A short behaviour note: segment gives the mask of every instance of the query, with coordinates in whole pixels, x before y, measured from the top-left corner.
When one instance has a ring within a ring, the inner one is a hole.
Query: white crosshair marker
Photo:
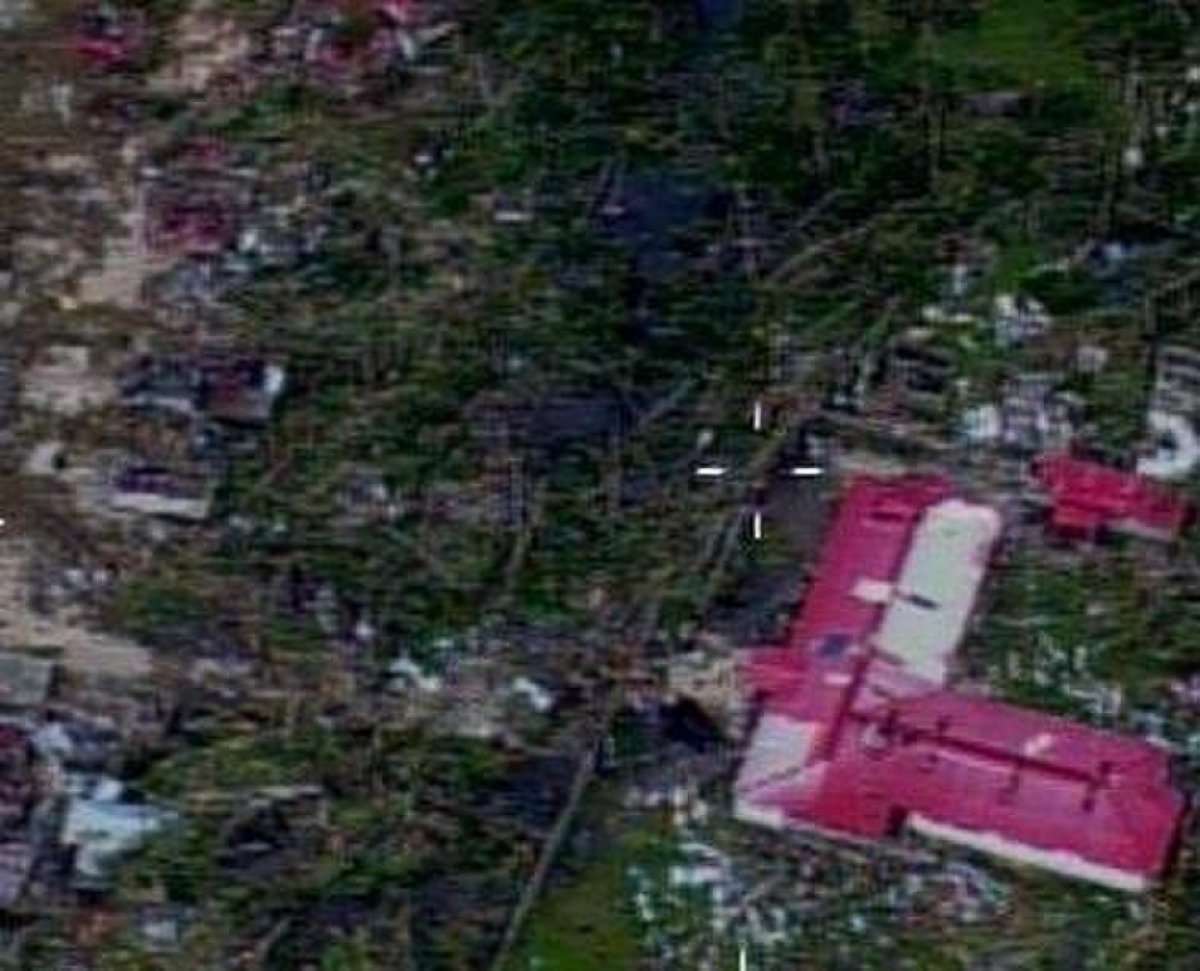
[[[697,478],[718,479],[732,471],[729,466],[719,465],[701,465],[694,470]],[[812,465],[792,466],[785,474],[797,478],[811,478],[821,476],[824,471],[821,467]],[[752,431],[762,432],[765,424],[765,409],[761,400],[756,398],[753,407],[751,421]],[[757,504],[752,513],[751,530],[753,539],[760,541],[763,537],[763,511]]]
[[[738,962],[738,971],[749,971],[749,967],[747,953],[745,946],[743,945],[739,947]]]

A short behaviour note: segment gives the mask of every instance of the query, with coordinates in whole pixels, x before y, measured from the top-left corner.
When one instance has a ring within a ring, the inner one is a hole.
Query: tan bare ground
[[[128,639],[92,630],[83,625],[80,619],[65,611],[55,616],[45,616],[35,613],[29,606],[28,568],[31,550],[27,542],[12,538],[0,540],[0,646],[14,650],[57,648],[64,667],[87,676],[100,675],[131,680],[148,678],[152,672],[152,655],[146,648]]]
[[[152,91],[167,94],[195,94],[204,90],[214,79],[239,71],[251,51],[250,36],[231,18],[218,16],[211,0],[194,0],[176,24],[176,48],[179,56],[150,78],[149,85]]]
[[[104,255],[101,264],[94,270],[81,276],[76,295],[79,304],[107,304],[124,309],[134,309],[141,305],[144,282],[152,275],[165,267],[164,261],[150,251],[145,241],[146,205],[143,191],[139,190],[134,193],[134,203],[121,219],[121,231],[109,236],[104,245]]]
[[[45,171],[55,175],[66,175],[80,177],[90,175],[95,169],[95,160],[89,156],[71,152],[61,152],[48,155],[43,164]]]
[[[112,377],[99,372],[93,365],[89,349],[81,346],[67,345],[52,345],[44,349],[36,361],[24,373],[22,383],[22,404],[68,417],[75,417],[87,410],[105,405],[115,397],[115,387]]]

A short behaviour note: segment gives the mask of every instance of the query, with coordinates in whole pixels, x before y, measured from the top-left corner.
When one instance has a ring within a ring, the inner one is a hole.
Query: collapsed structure
[[[1156,746],[947,688],[954,660],[1002,524],[994,509],[962,499],[949,481],[940,477],[910,476],[891,479],[861,477],[852,482],[831,528],[813,583],[783,645],[753,650],[742,674],[762,706],[735,784],[735,815],[744,820],[779,828],[813,829],[840,837],[873,841],[913,831],[1125,890],[1141,890],[1164,872],[1176,842],[1185,802],[1170,779],[1168,754]]]
[[[81,12],[69,45],[75,55],[91,67],[100,70],[117,70],[133,66],[146,50],[148,38],[144,18],[130,11],[119,11],[106,2],[91,5]]]

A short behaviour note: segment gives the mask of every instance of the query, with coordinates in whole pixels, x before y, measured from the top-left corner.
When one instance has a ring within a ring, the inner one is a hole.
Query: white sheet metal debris
[[[121,784],[115,780],[105,778],[95,782],[88,795],[76,795],[69,801],[62,828],[61,843],[75,850],[74,872],[78,880],[90,884],[107,882],[113,865],[122,856],[140,846],[150,837],[179,818],[173,811],[146,804],[121,801],[124,792]]]

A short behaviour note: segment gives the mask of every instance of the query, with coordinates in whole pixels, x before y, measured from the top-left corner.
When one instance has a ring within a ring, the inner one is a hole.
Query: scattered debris
[[[31,0],[0,0],[0,30],[9,31],[21,24],[29,12],[32,5]]]
[[[1002,347],[1013,347],[1043,335],[1048,331],[1051,320],[1045,309],[1039,301],[1032,297],[1002,293],[995,297],[992,313],[992,325],[995,342]]]
[[[1078,400],[1059,390],[1060,379],[1058,375],[1042,373],[1023,373],[1015,377],[1005,385],[1001,406],[1002,424],[1001,441],[1006,447],[1026,452],[1060,450],[1070,446],[1074,433],[1074,417],[1080,410]]]
[[[91,352],[88,347],[69,345],[52,345],[46,349],[24,373],[21,400],[24,405],[69,417],[77,416],[85,411],[101,407],[113,398],[111,383],[93,369]]]
[[[1177,414],[1193,418],[1200,416],[1200,351],[1182,345],[1168,344],[1159,348],[1155,355],[1155,371],[1150,404],[1151,410]]]
[[[886,381],[902,393],[910,402],[918,407],[937,404],[950,390],[954,367],[949,355],[935,346],[932,333],[915,328],[907,331],[890,347],[884,367]]]
[[[187,928],[195,917],[194,908],[177,905],[158,905],[145,908],[137,915],[136,922],[137,933],[144,947],[153,954],[171,954],[178,951]]]
[[[58,440],[42,441],[34,446],[24,464],[22,470],[24,474],[29,476],[53,478],[59,475],[65,466],[66,452],[64,443]]]
[[[30,843],[22,841],[0,841],[0,907],[11,908],[19,902],[23,895],[37,861],[35,849]]]
[[[540,685],[526,676],[520,676],[511,681],[510,690],[513,695],[524,699],[536,711],[540,713],[546,713],[554,707],[555,699],[553,695]]]
[[[11,709],[40,707],[48,698],[57,667],[56,660],[0,650],[0,706]]]
[[[248,61],[252,48],[250,37],[233,18],[220,16],[208,0],[194,0],[175,26],[177,56],[152,76],[148,82],[151,90],[172,95],[197,95],[222,79],[234,77],[243,72],[250,74]]]
[[[109,2],[90,4],[79,20],[71,44],[72,50],[89,65],[97,69],[109,71],[133,67],[145,52],[148,38],[145,20],[140,13],[127,7],[119,10]]]
[[[440,691],[443,685],[443,679],[438,675],[428,673],[409,657],[399,657],[391,662],[388,668],[388,673],[392,679],[389,686],[392,690],[401,690],[410,685],[422,692],[431,694]]]
[[[1176,482],[1186,480],[1200,462],[1200,441],[1193,423],[1189,418],[1175,413],[1152,410],[1146,413],[1147,427],[1156,445],[1155,452],[1139,459],[1137,465],[1138,474],[1159,480]]]
[[[177,813],[146,804],[123,801],[124,787],[114,779],[101,777],[87,785],[69,800],[62,828],[61,843],[74,850],[74,871],[77,885],[88,887],[104,886],[110,877],[113,863],[127,853],[141,846],[147,839],[178,819]]]
[[[1110,355],[1107,349],[1097,344],[1084,342],[1076,348],[1075,367],[1081,374],[1094,375],[1101,373],[1109,363]]]
[[[729,728],[735,727],[743,712],[744,702],[738,681],[735,660],[732,650],[722,654],[701,650],[696,650],[672,657],[667,672],[667,696],[691,700],[721,724]]]

